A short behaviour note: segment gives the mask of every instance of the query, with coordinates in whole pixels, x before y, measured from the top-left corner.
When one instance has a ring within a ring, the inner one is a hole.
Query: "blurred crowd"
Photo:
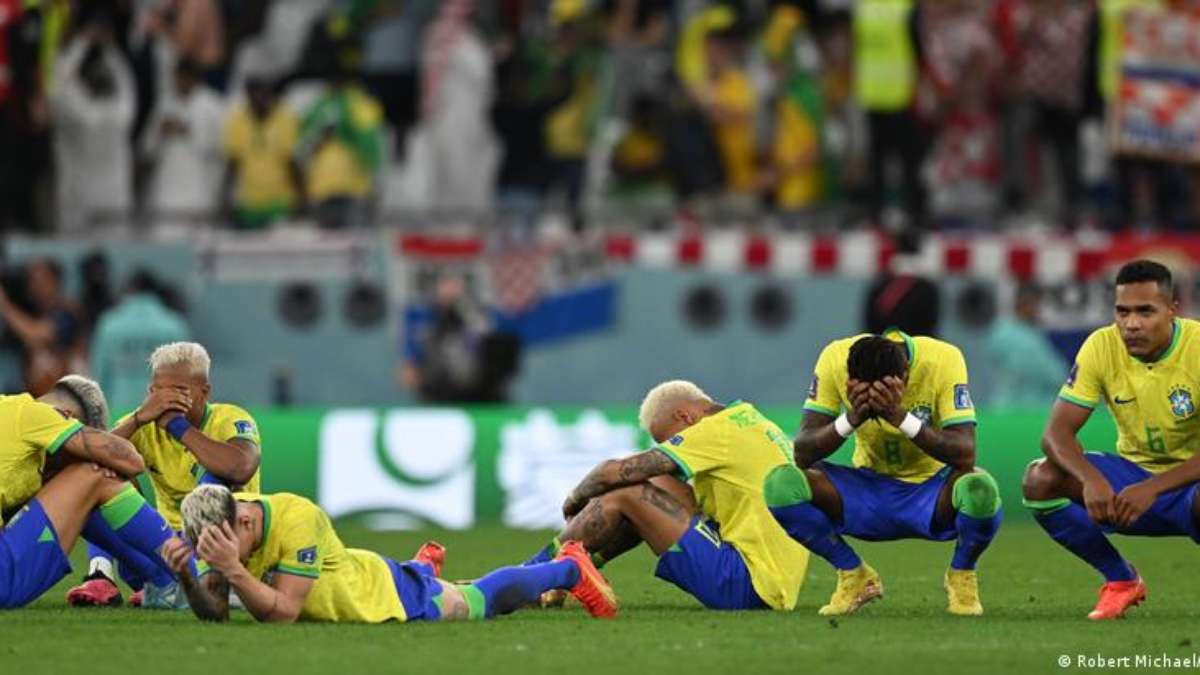
[[[697,215],[771,213],[782,222],[803,224],[833,213],[839,226],[992,227],[1033,219],[1061,228],[1192,228],[1200,224],[1200,174],[1190,163],[1112,153],[1105,127],[1117,97],[1125,12],[1138,10],[1197,15],[1198,0],[279,0],[0,0],[0,228],[77,233],[108,222],[215,222],[246,229],[302,217],[329,229],[362,226],[391,211],[496,214],[524,223],[553,208],[580,226],[597,207],[681,209]]]

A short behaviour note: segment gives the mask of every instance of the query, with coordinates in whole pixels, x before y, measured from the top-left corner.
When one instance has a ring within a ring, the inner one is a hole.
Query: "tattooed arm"
[[[651,449],[644,452],[619,460],[608,460],[596,466],[576,487],[567,498],[563,506],[564,516],[568,519],[577,514],[591,498],[605,493],[617,488],[645,481],[655,476],[674,473],[679,467],[666,453],[656,449]]]
[[[105,466],[126,477],[133,477],[145,471],[144,461],[129,441],[107,432],[85,426],[64,443],[62,448],[76,457]]]
[[[223,574],[214,570],[210,570],[198,579],[194,577],[191,568],[193,549],[179,538],[173,538],[164,544],[161,555],[178,578],[194,614],[202,621],[224,622],[229,620],[229,584]]]
[[[918,434],[911,440],[926,454],[960,471],[970,471],[974,469],[976,458],[976,444],[975,425],[969,423],[938,429],[929,424],[923,424]],[[872,383],[871,398],[873,407],[881,417],[898,428],[908,413],[901,403],[904,390],[904,382],[898,378],[889,376],[882,381]]]

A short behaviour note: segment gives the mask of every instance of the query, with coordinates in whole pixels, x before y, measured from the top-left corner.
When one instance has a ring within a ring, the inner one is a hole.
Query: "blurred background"
[[[1111,278],[1119,264],[1140,256],[1160,259],[1176,270],[1190,314],[1200,241],[1200,3],[1195,0],[93,0],[0,0],[0,391],[39,393],[65,372],[89,372],[102,382],[116,410],[131,410],[143,397],[149,351],[166,340],[196,339],[213,353],[215,397],[252,408],[264,433],[265,486],[316,495],[334,516],[368,511],[395,525],[412,518],[454,528],[496,516],[521,527],[554,524],[559,496],[593,461],[639,447],[632,410],[648,387],[673,376],[694,379],[719,399],[753,399],[794,429],[817,354],[832,338],[894,326],[956,342],[966,354],[982,423],[983,464],[1012,479],[1036,452],[1042,417],[1083,337],[1110,320]]]

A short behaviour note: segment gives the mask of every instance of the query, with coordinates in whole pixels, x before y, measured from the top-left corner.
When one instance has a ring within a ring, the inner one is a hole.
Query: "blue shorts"
[[[1107,525],[1103,526],[1104,531],[1139,536],[1176,536],[1187,535],[1200,544],[1200,529],[1197,525],[1193,509],[1200,483],[1193,483],[1158,496],[1149,509],[1128,528],[1117,528]],[[1115,494],[1128,486],[1140,482],[1154,475],[1130,460],[1114,454],[1087,452],[1084,457],[1103,474],[1110,484]]]
[[[838,530],[840,534],[868,541],[883,541],[914,538],[938,541],[948,541],[956,538],[957,533],[953,522],[941,524],[937,523],[937,506],[939,497],[952,471],[946,467],[922,483],[910,483],[877,473],[867,468],[854,468],[820,461],[815,465],[830,481],[840,495],[843,507],[843,518]]]
[[[414,561],[399,563],[389,558],[383,557],[390,569],[397,592],[406,614],[406,621],[438,621],[441,616],[441,597],[443,588],[430,565]]]
[[[0,609],[12,609],[22,607],[35,600],[71,572],[71,566],[59,543],[57,532],[37,499],[33,499],[9,521],[4,530],[0,531]]]
[[[755,592],[747,566],[738,550],[720,539],[717,526],[696,516],[681,539],[660,557],[655,572],[656,576],[674,584],[697,599],[708,609],[729,610],[764,609],[768,607]]]

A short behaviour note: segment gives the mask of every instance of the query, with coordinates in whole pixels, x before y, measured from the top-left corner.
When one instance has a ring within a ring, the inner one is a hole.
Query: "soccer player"
[[[1105,579],[1098,602],[1087,618],[1098,620],[1117,618],[1146,598],[1146,584],[1109,541],[1105,533],[1148,536],[1187,536],[1200,543],[1200,500],[1197,496],[1200,473],[1200,415],[1196,415],[1196,397],[1200,392],[1200,323],[1177,317],[1178,306],[1170,270],[1157,263],[1141,259],[1121,267],[1116,278],[1115,323],[1093,332],[1082,346],[1053,407],[1041,443],[1046,458],[1033,461],[1026,471],[1023,487],[1025,505],[1032,510],[1038,522],[1054,540],[1096,569]],[[1118,430],[1117,454],[1084,452],[1076,435],[1102,399],[1115,419]]]
[[[128,548],[156,561],[157,570],[148,568],[139,570],[150,578],[161,572],[172,578],[159,552],[172,535],[166,524],[124,477],[140,474],[145,465],[129,442],[102,430],[107,421],[107,407],[98,385],[77,375],[59,380],[48,393],[36,400],[27,394],[0,397],[0,512],[8,522],[0,533],[0,609],[18,608],[32,602],[71,571],[67,555],[81,533],[120,551]]]
[[[554,560],[535,566],[501,568],[469,584],[459,585],[438,578],[445,550],[433,541],[426,544],[412,561],[400,563],[370,551],[344,547],[325,512],[306,498],[284,493],[265,495],[231,492],[224,486],[200,485],[182,501],[185,537],[209,569],[197,580],[188,569],[193,548],[175,539],[165,554],[178,572],[197,618],[213,621],[227,621],[230,586],[254,618],[264,622],[324,621],[372,623],[493,618],[535,602],[544,591],[568,588],[593,617],[613,618],[618,604],[611,588],[592,564],[586,551],[576,542],[568,543]]]
[[[260,490],[260,437],[254,419],[240,407],[224,403],[210,403],[211,384],[209,378],[211,359],[202,345],[190,342],[178,342],[160,346],[150,357],[151,380],[147,397],[139,408],[119,421],[112,433],[129,439],[144,459],[156,499],[156,507],[173,529],[179,532],[183,526],[178,505],[197,484],[216,483],[252,493]],[[114,580],[112,560],[104,550],[90,542],[88,574],[82,585],[68,591],[67,603],[77,606],[118,605],[123,601]],[[144,580],[123,567],[122,576],[137,590]],[[140,605],[143,593],[138,592],[131,600],[131,604]]]
[[[837,569],[838,582],[830,601],[818,611],[822,615],[847,615],[884,594],[880,575],[854,551],[842,536],[874,541],[916,538],[937,541],[956,540],[953,556],[942,581],[948,596],[947,612],[957,615],[981,615],[975,564],[997,532],[1001,519],[999,488],[992,476],[976,467],[975,417],[963,355],[954,345],[929,337],[911,337],[896,330],[881,335],[860,335],[831,342],[820,354],[806,402],[802,427],[794,442],[795,458],[806,480],[799,504],[772,509],[790,534]],[[853,468],[823,461],[854,434]]]
[[[662,383],[651,390],[640,405],[639,422],[657,444],[649,450],[623,459],[605,461],[592,470],[567,497],[562,510],[569,521],[560,535],[526,564],[552,559],[562,540],[579,540],[604,563],[645,541],[659,558],[655,575],[676,585],[709,608],[725,610],[757,609],[794,610],[807,567],[808,552],[790,538],[773,517],[767,506],[792,504],[804,478],[791,462],[791,440],[752,405],[741,401],[720,406],[693,382],[679,380]],[[678,481],[691,481],[695,502],[686,486]]]

